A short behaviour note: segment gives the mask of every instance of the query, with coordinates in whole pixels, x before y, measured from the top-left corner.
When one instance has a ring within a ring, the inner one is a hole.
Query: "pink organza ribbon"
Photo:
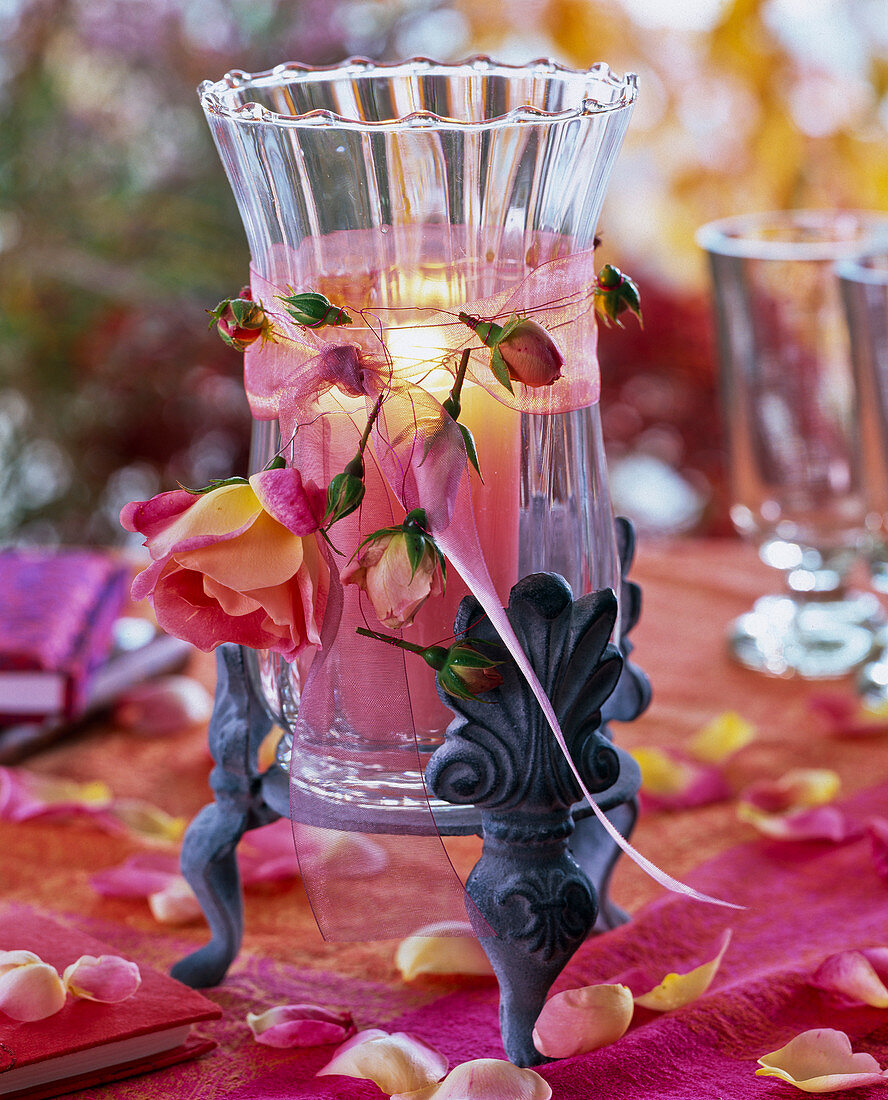
[[[572,760],[553,709],[513,631],[502,605],[509,593],[498,593],[484,558],[475,523],[465,448],[460,431],[433,395],[400,372],[387,350],[387,330],[434,328],[436,344],[423,364],[409,366],[411,377],[454,361],[466,346],[473,352],[468,377],[513,411],[554,415],[584,407],[598,400],[597,335],[592,299],[595,278],[593,250],[545,259],[525,277],[495,292],[469,296],[490,277],[491,264],[472,261],[467,239],[451,265],[468,290],[463,312],[504,323],[515,311],[532,316],[556,336],[566,358],[562,377],[553,385],[535,390],[515,384],[512,395],[493,378],[476,336],[452,313],[435,308],[366,306],[358,315],[345,290],[338,298],[326,288],[337,280],[371,289],[392,273],[392,255],[411,256],[418,247],[434,251],[437,235],[427,229],[420,243],[411,227],[399,230],[351,231],[308,240],[298,252],[278,245],[268,253],[268,278],[253,271],[252,292],[274,323],[275,340],[252,346],[245,355],[245,385],[254,417],[279,420],[283,442],[301,475],[324,485],[354,457],[362,427],[380,395],[385,398],[365,456],[366,494],[360,510],[336,524],[330,533],[337,545],[353,550],[368,533],[396,522],[397,509],[425,508],[431,531],[448,560],[482,606],[535,695],[578,784],[603,828],[624,852],[667,889],[722,905],[671,878],[632,848],[599,809]],[[314,747],[343,755],[343,777],[351,766],[343,741],[327,731],[354,728],[361,736],[352,738],[355,759],[373,749],[380,759],[406,758],[405,745],[417,743],[410,702],[423,689],[406,668],[403,652],[357,635],[354,628],[368,624],[358,590],[338,584],[336,563],[331,554],[332,587],[322,631],[322,643],[303,684],[294,735],[291,769],[291,812],[294,821],[311,821],[313,796],[300,772]],[[356,886],[353,866],[336,875],[329,860],[318,870],[300,853],[302,874],[319,927],[326,938],[353,939],[407,935],[429,920],[458,919],[466,903],[461,882],[451,867],[423,787],[420,754],[415,747],[416,803],[428,806],[427,836],[409,835],[390,848],[388,906],[373,919],[348,904]],[[324,291],[353,316],[354,326],[310,331],[292,323],[279,300],[293,288]],[[375,833],[381,826],[371,806],[360,812],[348,807],[348,828]],[[558,238],[540,236],[537,252],[543,256],[557,252]],[[454,229],[443,229],[438,247],[454,249]],[[425,646],[440,639],[426,636],[417,640]]]

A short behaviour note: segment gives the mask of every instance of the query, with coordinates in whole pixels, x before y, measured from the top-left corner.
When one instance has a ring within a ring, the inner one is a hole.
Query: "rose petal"
[[[25,955],[29,957],[18,965],[9,965],[0,976],[0,1011],[13,1019],[23,1022],[31,1022],[44,1019],[56,1013],[64,1006],[66,998],[66,987],[55,968],[44,962],[30,952],[12,952],[6,954]]]
[[[493,975],[492,967],[468,922],[448,921],[421,928],[417,933],[405,939],[398,945],[395,956],[395,963],[405,981],[410,981],[421,975]]]
[[[43,816],[72,814],[80,812],[93,813],[106,809],[112,803],[112,794],[107,785],[100,781],[81,783],[66,779],[32,773],[20,768],[0,767],[0,819],[19,822]]]
[[[621,984],[600,984],[558,993],[546,1002],[533,1030],[533,1043],[539,1052],[551,1058],[565,1058],[591,1051],[615,1042],[627,1031],[633,1015],[634,1001],[630,988]]]
[[[66,968],[62,976],[67,989],[76,997],[103,1003],[118,1003],[133,996],[141,984],[141,975],[137,964],[121,957],[112,955],[93,956],[84,955]]]
[[[250,831],[244,836],[238,848],[238,864],[244,885],[292,879],[300,874],[294,839],[293,827],[288,819],[281,818],[271,823]]]
[[[152,841],[177,842],[181,840],[188,823],[186,818],[173,816],[155,805],[140,799],[116,799],[105,814],[131,832],[146,840]]]
[[[867,1005],[878,1008],[888,1008],[888,988],[874,963],[875,960],[884,975],[888,976],[888,948],[881,948],[871,952],[851,950],[828,956],[820,965],[809,980],[809,984],[832,995],[844,1007]]]
[[[169,881],[162,889],[148,897],[148,902],[151,913],[159,923],[178,926],[192,923],[205,919],[201,906],[188,882],[180,875]]]
[[[758,1059],[762,1068],[755,1071],[757,1075],[776,1077],[808,1093],[823,1093],[861,1087],[872,1084],[885,1083],[885,1078],[875,1058],[865,1053],[853,1054],[850,1041],[846,1033],[833,1029],[824,1028],[809,1030],[798,1035],[783,1047]]]
[[[392,1094],[391,1100],[475,1100],[550,1100],[553,1092],[547,1081],[533,1070],[520,1068],[504,1060],[484,1058],[466,1062],[454,1068],[443,1081],[412,1092]]]
[[[155,852],[151,853],[139,853],[128,858],[121,864],[98,872],[89,878],[90,886],[103,897],[133,898],[146,898],[164,888],[171,880],[179,876],[179,858],[173,854]]]
[[[382,1091],[390,1095],[415,1091],[440,1080],[446,1072],[448,1064],[447,1059],[431,1046],[404,1032],[389,1034],[379,1028],[359,1032],[337,1049],[330,1061],[318,1072],[318,1076],[335,1074],[374,1081]]]
[[[0,951],[0,975],[1,975],[14,968],[34,963],[41,963],[42,961],[38,955],[31,951],[20,949],[12,950]]]
[[[820,693],[808,699],[808,709],[818,717],[826,733],[834,737],[861,738],[876,736],[888,733],[888,702],[870,705],[853,696],[834,693]]]
[[[194,678],[180,675],[162,677],[136,685],[123,694],[114,708],[113,719],[116,725],[130,732],[145,736],[164,737],[209,720],[214,699],[204,686]]]
[[[712,764],[720,764],[752,741],[756,735],[755,727],[736,712],[730,711],[720,715],[697,732],[688,744],[688,751],[696,759],[702,762]]]
[[[710,960],[685,973],[668,973],[657,986],[640,996],[635,996],[635,1003],[642,1007],[657,1011],[667,1011],[682,1007],[701,996],[709,987],[719,967],[731,940],[732,930],[728,929],[723,934],[717,954]]]
[[[740,794],[740,800],[766,813],[781,813],[798,809],[815,807],[832,801],[838,794],[841,783],[838,773],[829,769],[815,768],[807,769],[792,769],[779,779],[763,781],[753,784]]]
[[[748,804],[740,802],[737,807],[737,818],[752,825],[761,833],[771,839],[790,841],[825,841],[841,843],[860,835],[861,829],[836,807],[824,806],[789,813],[775,814],[765,813]]]
[[[260,1014],[248,1013],[247,1021],[256,1042],[276,1048],[290,1048],[340,1043],[354,1033],[354,1024],[350,1012],[336,1013],[321,1006],[309,1004],[296,1004],[274,1007]]]
[[[731,792],[721,771],[713,765],[703,765],[684,757],[675,751],[641,747],[631,750],[631,754],[639,765],[642,775],[642,795],[646,806],[658,809],[676,810],[705,805],[724,800],[731,796]]]

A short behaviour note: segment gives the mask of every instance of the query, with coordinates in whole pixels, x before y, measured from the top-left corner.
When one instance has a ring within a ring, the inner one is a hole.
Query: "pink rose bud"
[[[490,351],[489,365],[497,380],[511,392],[511,381],[517,381],[531,388],[539,388],[549,386],[559,379],[564,361],[563,354],[555,341],[543,326],[528,317],[515,316],[504,326],[459,312],[459,319],[471,328]]]
[[[44,962],[33,952],[21,950],[0,952],[0,1012],[11,1018],[21,1022],[31,1022],[44,1019],[56,1013],[64,1006],[66,998],[66,987],[55,968]]]
[[[502,339],[498,344],[498,349],[507,367],[510,378],[532,388],[548,387],[560,378],[564,359],[559,347],[542,325],[529,318],[520,318],[515,326],[507,325]]]
[[[211,317],[210,328],[215,327],[221,339],[229,346],[239,351],[243,351],[262,336],[267,337],[271,325],[260,303],[253,302],[250,287],[243,287],[238,297],[224,300],[209,312]]]
[[[344,584],[356,584],[366,592],[382,625],[394,629],[410,625],[428,597],[442,594],[445,586],[444,560],[434,541],[425,529],[426,517],[422,509],[416,509],[408,514],[402,526],[380,530],[367,537],[359,549],[355,562],[343,572],[341,579]]]

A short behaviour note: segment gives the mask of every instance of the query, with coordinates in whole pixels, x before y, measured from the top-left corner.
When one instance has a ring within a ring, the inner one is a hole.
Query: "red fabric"
[[[818,843],[786,845],[763,840],[740,846],[706,863],[689,879],[696,888],[745,904],[749,908],[733,914],[670,894],[648,905],[629,926],[587,942],[570,963],[552,991],[611,980],[636,967],[660,978],[672,970],[684,971],[711,957],[713,944],[726,926],[735,929],[732,942],[709,992],[685,1008],[664,1014],[638,1009],[630,1031],[614,1046],[537,1068],[550,1083],[556,1100],[653,1100],[690,1100],[695,1096],[733,1100],[786,1096],[788,1087],[754,1076],[758,1057],[781,1046],[797,1033],[815,1027],[835,1027],[848,1033],[856,1050],[871,1051],[883,1066],[888,1062],[888,1024],[884,1010],[836,1008],[807,981],[826,956],[840,950],[885,944],[888,939],[888,889],[875,872],[866,840],[841,845]],[[381,1025],[410,1032],[442,1049],[453,1065],[476,1057],[504,1057],[498,1029],[498,993],[494,986],[456,991]],[[307,1097],[379,1097],[376,1086],[340,1079],[310,1081],[305,1075],[324,1062],[314,1052],[257,1079],[232,1095],[233,1100],[280,1100]],[[860,824],[881,811],[888,799],[887,784],[857,796],[844,807]],[[882,1086],[855,1091],[858,1100],[884,1095]]]
[[[874,872],[868,836],[839,847],[818,843],[784,847],[755,837],[752,828],[738,821],[732,800],[683,811],[643,813],[633,839],[643,853],[696,887],[739,901],[755,899],[755,907],[739,914],[663,897],[661,889],[625,859],[617,871],[614,900],[637,915],[631,926],[585,945],[568,967],[555,989],[613,976],[639,963],[664,972],[707,957],[723,926],[737,929],[711,992],[695,1005],[664,1017],[644,1016],[614,1048],[543,1067],[557,1100],[677,1100],[800,1097],[789,1085],[754,1076],[755,1059],[804,1026],[827,1025],[849,1031],[856,1050],[867,1050],[888,1065],[888,1032],[873,1030],[886,1016],[831,1011],[803,987],[803,975],[832,950],[888,943],[888,888]],[[380,1100],[372,1083],[311,1077],[328,1059],[331,1050],[275,1051],[253,1042],[244,1017],[277,1004],[306,1000],[353,1011],[358,1026],[409,1029],[442,1048],[452,1062],[502,1053],[497,1028],[497,993],[494,983],[405,985],[393,965],[394,942],[331,944],[322,942],[300,883],[247,887],[244,948],[223,984],[208,994],[224,1011],[223,1019],[198,1026],[221,1045],[210,1056],[141,1078],[77,1094],[77,1100],[179,1100],[199,1096],[258,1100],[308,1097]],[[841,775],[847,806],[858,825],[887,811],[888,736],[854,739],[829,736],[812,716],[810,700],[824,689],[803,682],[763,678],[728,661],[723,639],[727,623],[780,580],[758,561],[753,550],[730,541],[663,544],[642,540],[632,577],[642,584],[644,612],[633,634],[634,657],[655,686],[652,706],[637,722],[614,727],[620,745],[683,748],[698,729],[726,710],[735,709],[758,728],[758,738],[729,761],[725,774],[732,793],[798,766],[832,767]],[[101,898],[89,885],[90,876],[144,849],[136,838],[101,831],[86,820],[0,822],[0,896],[60,913],[131,958],[164,969],[208,939],[204,925],[174,932],[155,923],[142,899]],[[116,797],[142,797],[173,813],[191,817],[209,798],[205,732],[193,728],[163,739],[137,738],[109,722],[33,757],[26,765],[39,774],[108,781]],[[463,875],[478,857],[478,842],[472,837],[445,842]],[[386,904],[369,878],[350,895],[357,912]],[[200,654],[191,669],[212,687],[213,660]],[[829,687],[854,700],[850,683]],[[874,1100],[872,1088],[847,1095]]]

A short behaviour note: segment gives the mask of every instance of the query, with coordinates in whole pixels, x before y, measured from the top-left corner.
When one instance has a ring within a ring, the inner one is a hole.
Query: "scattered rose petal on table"
[[[141,683],[127,690],[114,707],[113,722],[126,731],[149,737],[164,737],[209,720],[213,704],[213,698],[204,686],[194,678],[182,675],[169,675]]]
[[[858,950],[848,950],[827,957],[812,975],[809,984],[829,994],[844,1007],[867,1005],[878,1008],[888,1008],[888,988],[885,983],[888,978],[888,946]]]
[[[838,794],[841,782],[837,773],[831,769],[815,768],[799,768],[791,770],[777,780],[763,780],[750,785],[739,796],[740,801],[768,814],[775,814],[820,806],[832,801]]]
[[[888,703],[869,705],[854,696],[822,692],[810,697],[808,701],[809,710],[820,720],[825,732],[834,737],[853,738],[864,738],[888,734]]]
[[[194,892],[184,876],[178,875],[170,879],[160,890],[149,895],[148,900],[149,909],[154,917],[159,923],[172,926],[180,926],[198,922],[205,919],[203,910]]]
[[[717,952],[710,960],[684,973],[673,972],[666,975],[658,985],[643,994],[634,998],[636,1005],[656,1011],[664,1012],[679,1008],[700,997],[708,989],[718,970],[732,937],[732,929],[727,929],[722,935]]]
[[[103,1003],[117,1003],[132,997],[141,985],[141,975],[137,964],[119,956],[109,955],[96,956],[84,955],[66,968],[62,976],[66,988],[76,997]]]
[[[45,962],[33,952],[22,950],[0,951],[0,1012],[20,1022],[32,1022],[44,1019],[58,1012],[65,1004],[67,991],[65,984],[55,968]]]
[[[115,799],[110,807],[101,814],[101,818],[107,818],[112,826],[121,825],[131,832],[148,841],[177,842],[181,840],[188,823],[186,818],[172,816],[153,804],[142,799]]]
[[[694,761],[673,750],[639,747],[630,751],[640,768],[642,776],[642,798],[645,805],[653,809],[676,810],[707,805],[730,798],[732,793],[721,770],[715,766]]]
[[[811,1093],[824,1093],[856,1088],[874,1084],[885,1084],[886,1080],[875,1058],[865,1053],[852,1053],[851,1041],[845,1033],[834,1029],[823,1028],[809,1030],[798,1035],[783,1047],[759,1058],[761,1068],[755,1071],[757,1075],[777,1077],[803,1091]]]
[[[695,734],[688,744],[688,750],[691,756],[701,762],[715,765],[723,763],[729,758],[752,741],[756,735],[755,727],[735,711],[728,711],[719,715]]]
[[[412,1035],[402,1032],[390,1034],[380,1029],[369,1029],[357,1033],[338,1048],[329,1062],[318,1072],[317,1076],[338,1075],[373,1080],[382,1091],[390,1095],[413,1092],[439,1081],[447,1071],[448,1061],[440,1052]]]
[[[132,855],[119,865],[101,870],[90,877],[89,884],[100,896],[126,898],[145,898],[163,889],[171,880],[179,876],[179,858],[177,854],[162,852],[145,852]]]
[[[536,1022],[533,1032],[533,1044],[540,1053],[551,1058],[565,1058],[589,1052],[617,1041],[628,1029],[634,1010],[634,1000],[630,989],[624,984],[600,984],[565,991],[554,995],[545,1004]]]
[[[456,1066],[444,1080],[415,1091],[393,1094],[389,1100],[546,1100],[552,1097],[551,1086],[534,1070],[520,1068],[507,1061],[496,1059],[477,1059]]]
[[[440,976],[457,975],[472,976],[493,975],[493,970],[489,961],[468,922],[444,921],[420,929],[414,934],[400,942],[395,952],[395,964],[404,979],[410,981],[422,976]]]
[[[109,808],[113,800],[111,790],[104,782],[96,781],[81,783],[69,779],[43,775],[20,768],[0,767],[0,819],[19,822],[45,816],[84,813],[92,815]]]
[[[340,1043],[355,1032],[352,1016],[347,1012],[337,1013],[318,1005],[301,1003],[273,1007],[260,1014],[249,1013],[245,1019],[257,1043],[277,1048],[292,1048]]]
[[[835,806],[822,806],[785,813],[766,813],[747,803],[740,801],[737,807],[737,818],[750,824],[765,836],[771,839],[787,841],[825,841],[842,844],[861,835],[862,829]]]

